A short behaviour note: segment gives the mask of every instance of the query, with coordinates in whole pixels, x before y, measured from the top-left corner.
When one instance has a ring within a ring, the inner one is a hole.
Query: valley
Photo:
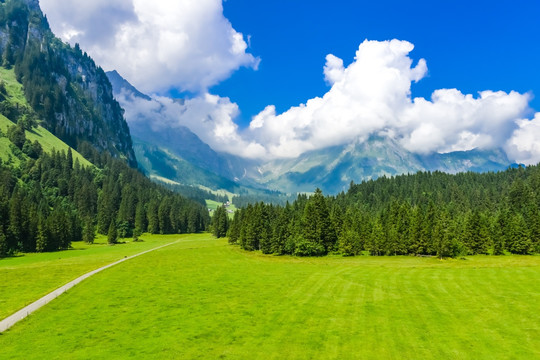
[[[540,113],[534,111],[534,68],[526,70],[523,82],[509,69],[494,69],[475,85],[467,82],[495,61],[483,60],[479,69],[453,72],[460,61],[482,58],[473,50],[489,43],[513,56],[508,35],[482,30],[483,42],[467,33],[456,40],[475,39],[458,61],[449,62],[452,41],[431,26],[414,44],[385,30],[400,19],[384,6],[382,19],[369,10],[381,4],[338,1],[322,8],[318,2],[170,1],[118,1],[0,0],[0,321],[76,279],[84,280],[0,334],[0,359],[528,359],[540,358]],[[444,20],[406,6],[407,23],[396,32],[428,19]],[[428,67],[423,54],[433,55],[440,38],[446,39],[438,60],[448,77],[441,83],[441,67]],[[443,9],[426,1],[417,8],[451,15],[453,3]],[[475,14],[474,4],[464,3],[473,18],[485,21],[485,9]],[[232,28],[241,23],[243,31],[271,31],[260,37]],[[451,26],[466,12],[457,7]],[[345,40],[347,32],[355,30],[354,40]],[[497,83],[507,72],[512,81]],[[513,70],[527,69],[522,60]],[[292,15],[289,29],[283,15]],[[308,80],[315,72],[323,79]],[[525,48],[535,41],[529,36]]]

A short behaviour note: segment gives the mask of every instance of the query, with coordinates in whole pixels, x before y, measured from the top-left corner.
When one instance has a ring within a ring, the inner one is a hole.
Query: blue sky
[[[343,0],[323,1],[274,0],[270,1],[228,0],[224,4],[224,13],[236,30],[251,37],[250,52],[262,59],[258,70],[243,68],[236,72],[227,80],[212,88],[212,92],[229,97],[240,106],[241,114],[238,122],[245,125],[268,104],[274,104],[280,113],[313,97],[323,95],[328,89],[322,73],[326,55],[331,53],[343,59],[346,65],[352,62],[356,50],[363,39],[376,40],[398,39],[410,41],[416,46],[410,56],[416,60],[425,57],[429,71],[428,76],[412,86],[413,95],[429,98],[435,89],[456,88],[465,93],[475,94],[482,90],[515,90],[521,93],[531,91],[536,95],[530,104],[535,110],[540,110],[540,1],[470,1],[400,1],[390,0],[368,1],[349,1]]]

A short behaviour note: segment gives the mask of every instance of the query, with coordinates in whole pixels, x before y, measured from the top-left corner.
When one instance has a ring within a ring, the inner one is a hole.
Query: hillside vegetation
[[[7,68],[13,68],[18,82],[23,85],[24,94],[17,94],[12,111],[17,109],[17,105],[26,101],[31,109],[41,120],[44,127],[67,144],[79,151],[84,144],[89,144],[94,148],[117,158],[122,158],[133,167],[137,166],[128,126],[123,116],[123,110],[113,97],[111,85],[103,70],[95,64],[93,60],[77,46],[73,48],[61,42],[51,31],[46,18],[40,10],[38,0],[5,0],[0,3],[0,57],[2,65]],[[6,113],[5,107],[2,113],[11,119]]]
[[[84,240],[88,243],[93,243],[96,232],[108,235],[110,243],[117,243],[117,238],[135,235],[148,231],[154,233],[174,233],[197,232],[207,229],[210,220],[207,209],[200,205],[153,183],[122,160],[113,158],[107,153],[99,153],[90,143],[80,142],[79,147],[83,156],[40,126],[40,117],[26,101],[12,69],[0,68],[0,75],[0,165],[0,257],[16,254],[17,252],[52,251],[69,248],[72,242]]]

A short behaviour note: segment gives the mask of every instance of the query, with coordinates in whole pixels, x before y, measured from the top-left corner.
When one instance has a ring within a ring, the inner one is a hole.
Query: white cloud
[[[324,73],[326,82],[330,85],[334,85],[337,82],[343,79],[345,71],[344,64],[343,60],[329,53],[326,57],[326,64],[324,67]]]
[[[411,84],[421,80],[427,73],[426,61],[422,59],[414,66],[409,54],[414,49],[410,42],[396,40],[379,42],[366,40],[360,45],[353,63],[345,67],[342,60],[332,55],[327,56],[323,75],[332,88],[322,97],[314,98],[281,114],[276,114],[275,107],[269,106],[254,118],[247,133],[266,148],[268,157],[295,157],[307,151],[345,144],[356,139],[367,139],[371,135],[383,133],[395,138],[409,151],[424,154],[438,152],[462,151],[477,148],[488,149],[502,147],[517,127],[516,121],[527,112],[530,95],[526,94],[486,91],[479,92],[477,96],[462,93],[455,89],[436,90],[429,101],[423,98],[411,99]]]
[[[420,98],[415,99],[398,117],[398,126],[402,128],[402,143],[408,150],[419,153],[447,152],[469,150],[475,148],[489,149],[503,146],[506,140],[516,126],[514,121],[521,117],[528,108],[530,97],[513,91],[509,93],[486,91],[480,92],[476,98],[471,95],[465,95],[455,89],[443,89],[434,91],[431,101]],[[428,125],[431,130],[427,130]],[[420,139],[424,137],[429,139]]]
[[[505,148],[511,159],[530,164],[540,158],[540,145],[534,140],[540,138],[540,115],[532,121],[520,120],[528,110],[530,95],[515,92],[483,91],[474,96],[454,89],[442,89],[434,91],[430,99],[411,98],[411,83],[422,79],[427,73],[426,62],[422,59],[414,66],[409,54],[414,46],[406,41],[393,40],[384,42],[366,41],[360,45],[353,63],[345,67],[342,60],[332,55],[328,55],[323,75],[332,88],[323,96],[314,98],[281,114],[276,114],[276,106],[270,105],[254,117],[246,130],[240,131],[234,120],[239,112],[238,106],[228,99],[206,93],[180,104],[166,98],[154,97],[153,101],[143,106],[126,106],[126,116],[131,123],[136,116],[129,112],[137,110],[146,114],[145,119],[153,119],[154,131],[165,131],[176,126],[186,126],[214,149],[245,157],[266,159],[295,157],[305,152],[367,139],[373,135],[393,137],[407,150],[421,154],[439,153],[477,149]],[[152,115],[152,111],[160,113]]]
[[[140,137],[144,137],[147,130],[157,134],[170,133],[181,127],[187,127],[204,142],[217,151],[230,153],[235,155],[253,158],[259,158],[265,156],[265,149],[259,144],[247,141],[239,134],[238,127],[233,120],[238,114],[238,106],[228,99],[206,93],[195,98],[182,101],[176,101],[166,97],[153,96],[151,100],[132,96],[131,93],[122,92],[116,97],[126,111],[125,116],[133,133]]]
[[[518,128],[514,132],[506,145],[506,149],[509,156],[517,162],[528,165],[532,164],[536,164],[540,162],[540,113],[536,113],[534,118],[531,120],[522,119],[517,121]]]
[[[117,70],[141,90],[147,92],[162,92],[173,88],[204,93],[210,87],[229,77],[231,73],[243,66],[257,68],[259,60],[247,52],[247,44],[242,34],[236,31],[224,16],[221,0],[162,0],[158,1],[136,0],[103,0],[81,1],[41,0],[41,5],[49,20],[54,32],[65,40],[73,44],[77,42],[101,65],[107,70]]]

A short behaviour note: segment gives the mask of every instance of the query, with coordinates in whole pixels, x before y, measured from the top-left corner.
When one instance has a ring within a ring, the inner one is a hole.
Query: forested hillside
[[[14,167],[15,160],[8,163],[0,162],[0,257],[17,252],[51,251],[68,248],[73,241],[93,242],[96,232],[108,235],[110,244],[117,242],[119,237],[135,236],[147,231],[153,233],[175,233],[198,232],[206,229],[210,221],[207,209],[203,206],[185,198],[153,183],[136,170],[129,167],[126,163],[107,154],[100,154],[90,146],[82,147],[84,155],[93,160],[95,166],[82,166],[78,160],[74,161],[71,150],[59,152],[54,150],[50,153],[43,152],[39,143],[32,143],[25,139],[25,132],[19,123],[8,130],[9,137],[17,142],[10,145],[19,165]],[[0,132],[0,137],[7,135]]]
[[[123,110],[113,97],[112,88],[104,71],[94,63],[92,59],[77,46],[73,48],[57,39],[50,29],[47,20],[41,11],[37,0],[2,0],[0,4],[0,57],[3,67],[14,68],[17,79],[24,87],[24,94],[30,106],[42,122],[43,126],[72,147],[78,149],[84,143],[88,143],[100,151],[107,151],[112,157],[125,158],[132,168],[137,166],[129,130],[123,115]]]
[[[248,206],[236,212],[229,230],[229,240],[247,250],[260,250],[264,253],[291,254],[302,256],[318,256],[336,252],[345,255],[358,255],[365,251],[373,255],[436,255],[440,257],[457,256],[469,254],[503,254],[507,252],[518,254],[529,254],[540,251],[540,166],[512,168],[504,172],[479,174],[470,172],[453,175],[437,172],[425,172],[375,180],[351,185],[347,193],[325,197],[319,189],[310,197],[302,195],[294,202],[283,207],[260,203]]]

